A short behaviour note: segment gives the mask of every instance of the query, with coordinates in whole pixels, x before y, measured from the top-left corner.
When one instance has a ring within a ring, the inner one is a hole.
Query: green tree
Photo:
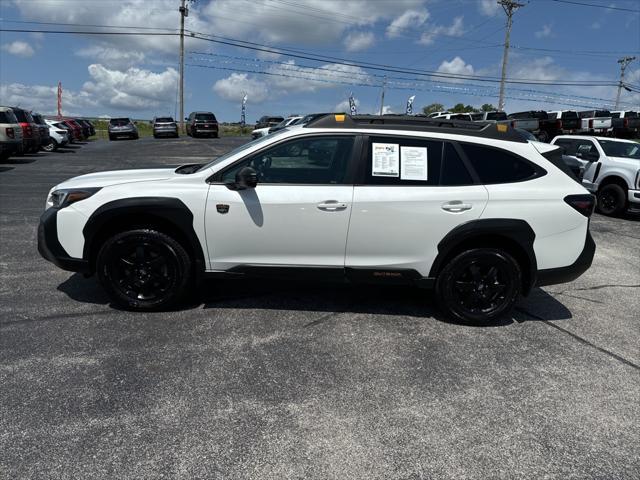
[[[423,113],[426,115],[436,112],[444,111],[445,109],[444,105],[439,103],[433,103],[431,104],[426,106],[422,108]]]
[[[482,112],[497,111],[497,109],[494,105],[490,104],[484,104],[481,106],[481,110]]]
[[[472,106],[470,105],[465,105],[462,103],[458,103],[449,109],[450,112],[455,113],[469,113],[476,112],[479,111]]]

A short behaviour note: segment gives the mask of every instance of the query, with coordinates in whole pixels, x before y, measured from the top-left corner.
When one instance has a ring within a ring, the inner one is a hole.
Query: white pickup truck
[[[606,134],[612,127],[612,115],[610,111],[604,110],[591,110],[589,111],[583,111],[578,113],[581,120],[580,132],[582,133],[599,134],[597,133]]]
[[[600,213],[607,215],[617,215],[627,210],[640,212],[640,143],[627,140],[604,137],[563,135],[554,138],[551,143],[564,149],[563,158],[568,165],[577,162],[582,164],[584,172],[582,178],[583,187],[597,195],[597,207]]]

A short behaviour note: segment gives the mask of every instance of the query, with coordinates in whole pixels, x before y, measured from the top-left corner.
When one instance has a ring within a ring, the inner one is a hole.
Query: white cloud
[[[248,96],[247,102],[254,103],[260,103],[267,99],[269,95],[268,87],[266,83],[254,78],[249,78],[246,73],[232,73],[229,77],[216,81],[212,88],[213,91],[222,98],[229,101],[241,101],[245,92]]]
[[[155,109],[175,104],[176,89],[178,81],[178,72],[173,68],[167,68],[164,72],[158,73],[143,69],[135,68],[130,68],[126,71],[114,70],[109,69],[100,64],[91,64],[88,69],[91,80],[84,84],[82,90],[93,97],[98,104],[106,107],[130,110],[140,110]]]
[[[414,29],[421,26],[426,22],[430,15],[426,9],[421,9],[419,10],[407,10],[391,22],[386,29],[386,34],[390,39],[402,35],[404,29]]]
[[[89,59],[94,63],[99,63],[109,68],[115,68],[120,69],[127,68],[140,63],[145,59],[145,53],[133,50],[126,50],[101,44],[85,47],[75,52],[78,56]]]
[[[494,16],[499,13],[501,8],[499,4],[498,4],[496,0],[481,0],[479,3],[479,8],[482,14],[489,16]]]
[[[0,103],[7,105],[13,105],[18,106],[45,114],[55,114],[57,110],[57,86],[35,85],[25,85],[20,83],[0,84]],[[85,92],[78,92],[67,90],[63,90],[63,113],[70,115],[79,114],[84,108],[96,106],[96,102]]]
[[[344,44],[347,50],[348,51],[353,52],[365,50],[372,46],[375,41],[375,35],[371,32],[353,32],[348,34],[344,41]]]
[[[35,54],[35,50],[27,43],[23,41],[14,41],[14,42],[7,44],[2,45],[2,50],[12,55],[24,57],[30,57]]]
[[[425,45],[431,44],[438,35],[445,35],[451,37],[461,37],[464,33],[463,16],[459,16],[455,17],[451,25],[447,27],[445,26],[430,26],[428,31],[424,32],[419,39],[418,43]]]
[[[437,72],[442,73],[452,74],[459,75],[474,75],[474,69],[472,65],[466,63],[461,57],[457,56],[450,61],[443,61],[439,67],[438,66]]]
[[[552,29],[550,24],[544,24],[540,30],[535,32],[535,37],[541,39],[539,38],[544,38],[551,37],[552,35]]]
[[[339,64],[326,64],[316,68],[297,66],[293,60],[282,64],[272,66],[267,70],[275,75],[269,77],[268,82],[273,86],[275,91],[290,92],[312,92],[320,89],[333,88],[338,84],[355,82],[367,84],[371,83],[371,78],[362,68],[354,66]]]
[[[392,108],[391,106],[387,105],[383,105],[382,113],[383,115],[395,113]]]
[[[354,29],[370,26],[379,21],[389,21],[408,9],[421,10],[427,0],[354,0],[346,1],[298,0],[284,4],[276,2],[242,2],[241,15],[239,15],[239,0],[215,0],[201,8],[200,12],[208,21],[208,25],[202,31],[235,38],[250,38],[254,41],[260,41],[271,44],[278,43],[312,45],[329,45],[335,43],[336,38],[343,38],[345,34]]]

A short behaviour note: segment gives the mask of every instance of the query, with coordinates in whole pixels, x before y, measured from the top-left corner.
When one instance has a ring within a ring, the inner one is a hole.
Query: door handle
[[[453,213],[458,213],[472,209],[472,204],[463,203],[462,201],[452,201],[447,203],[443,204],[441,208],[446,211]]]
[[[347,204],[333,200],[328,200],[317,204],[317,208],[324,211],[339,211],[347,209]]]

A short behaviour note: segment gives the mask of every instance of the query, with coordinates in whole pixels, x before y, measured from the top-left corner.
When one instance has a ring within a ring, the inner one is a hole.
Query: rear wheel
[[[438,301],[443,312],[455,320],[471,324],[485,324],[493,322],[511,310],[521,291],[521,270],[517,262],[507,253],[498,249],[478,248],[465,251],[454,257],[444,268],[438,276],[436,283],[436,293]]]
[[[622,187],[616,184],[609,184],[601,188],[598,193],[597,200],[597,208],[600,213],[607,215],[616,215],[622,213],[626,207],[626,192]]]
[[[96,264],[98,279],[114,303],[128,309],[137,310],[157,310],[166,308],[178,302],[184,295],[190,282],[192,267],[191,259],[182,245],[170,236],[151,229],[137,229],[116,234],[105,242],[98,253]]]
[[[57,142],[52,138],[50,138],[48,143],[47,143],[41,146],[44,151],[51,152],[57,150],[58,146]]]

